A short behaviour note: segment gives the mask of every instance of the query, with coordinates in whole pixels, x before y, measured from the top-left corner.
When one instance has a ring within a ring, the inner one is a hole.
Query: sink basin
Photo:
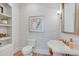
[[[75,49],[76,48],[72,49],[70,48],[61,41],[57,40],[50,40],[48,43],[48,47],[52,49],[53,52],[60,53],[68,54],[73,55],[79,55],[79,50]]]

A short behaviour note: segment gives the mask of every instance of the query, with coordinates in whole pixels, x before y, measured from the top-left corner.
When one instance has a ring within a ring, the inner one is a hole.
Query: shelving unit
[[[13,25],[5,24],[0,24],[0,26],[11,27]]]
[[[4,38],[0,38],[0,41],[7,40],[11,39],[11,37],[2,37]]]
[[[0,46],[3,46],[8,44],[12,42],[12,8],[6,3],[0,3],[0,6],[3,7],[3,13],[0,12],[0,33],[5,33],[9,36],[1,37],[0,38]],[[2,22],[4,20],[8,23],[2,23]]]
[[[0,13],[0,18],[6,18],[4,17],[8,18],[10,18],[12,17],[6,14]]]

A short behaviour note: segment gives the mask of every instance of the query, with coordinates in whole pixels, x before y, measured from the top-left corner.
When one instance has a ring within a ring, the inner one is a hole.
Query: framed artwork
[[[4,7],[0,6],[0,13],[3,13],[3,8]]]
[[[29,31],[32,32],[44,32],[44,16],[29,16]]]

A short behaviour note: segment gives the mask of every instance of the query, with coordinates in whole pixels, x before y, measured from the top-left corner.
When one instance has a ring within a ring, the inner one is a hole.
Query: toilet
[[[32,51],[35,46],[36,40],[34,39],[29,39],[27,40],[27,44],[22,50],[22,52],[24,56],[31,56],[32,55]]]
[[[25,57],[26,56],[31,56],[32,54],[32,46],[28,45],[26,46],[22,49],[22,52]]]

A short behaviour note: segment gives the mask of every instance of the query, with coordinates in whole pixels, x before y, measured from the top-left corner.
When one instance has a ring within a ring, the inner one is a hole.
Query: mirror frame
[[[74,3],[75,5],[75,12],[74,17],[75,21],[74,25],[75,27],[74,28],[74,32],[65,32],[64,29],[64,4],[66,3],[62,3],[61,6],[61,12],[62,10],[61,15],[61,32],[64,33],[71,34],[75,34],[76,32],[76,3]]]

